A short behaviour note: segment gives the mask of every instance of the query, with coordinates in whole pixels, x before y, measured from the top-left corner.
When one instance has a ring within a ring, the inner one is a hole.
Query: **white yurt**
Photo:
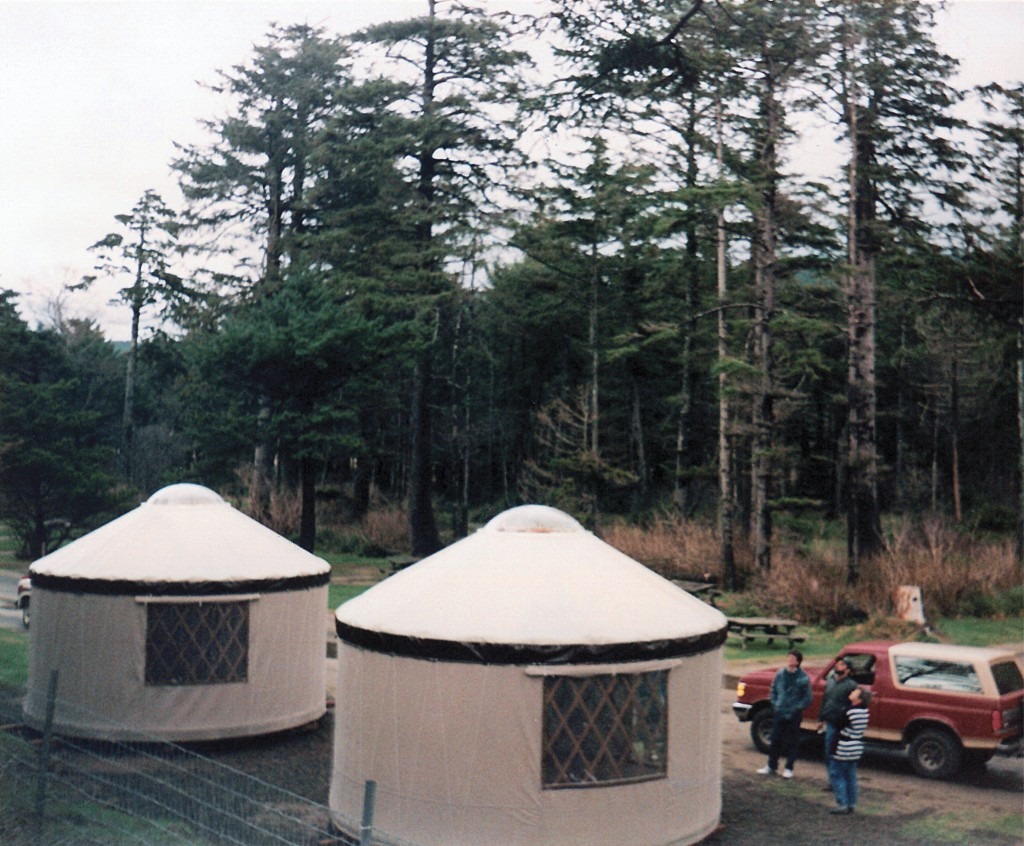
[[[597,538],[566,513],[530,504],[506,511],[470,536],[405,569],[337,608],[339,652],[330,808],[335,826],[350,837],[357,833],[366,797],[372,797],[373,829],[383,837],[424,846],[657,846],[695,843],[717,828],[721,805],[721,671],[727,621],[721,613]]]
[[[28,687],[24,708],[27,721],[38,726],[45,720],[50,681],[56,670],[55,729],[65,734],[108,739],[193,741],[262,734],[299,726],[325,714],[325,625],[330,565],[233,508],[212,490],[194,484],[177,484],[161,489],[135,509],[33,563],[30,570],[33,585]]]

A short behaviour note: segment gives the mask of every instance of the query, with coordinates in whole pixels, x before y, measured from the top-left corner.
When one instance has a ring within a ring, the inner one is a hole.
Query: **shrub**
[[[367,513],[360,523],[360,533],[366,543],[379,549],[391,552],[407,551],[409,547],[409,531],[407,514],[402,508],[388,505],[374,509]]]
[[[358,527],[349,531],[344,530],[334,527],[329,527],[318,531],[317,542],[318,547],[340,554],[361,557],[384,557],[388,554],[388,550],[378,545],[364,536]]]
[[[840,643],[868,640],[885,640],[906,641],[918,639],[922,637],[919,627],[913,623],[888,616],[870,618],[864,622],[836,628],[834,635]]]
[[[794,617],[804,622],[832,626],[864,619],[868,612],[860,592],[854,593],[846,583],[846,559],[834,548],[817,550],[812,553],[796,553],[789,549],[775,547],[771,572],[754,574],[749,586],[767,612]]]
[[[254,494],[256,489],[255,480],[255,472],[251,465],[241,465],[236,471],[240,486],[245,493],[239,508],[249,516],[285,537],[293,537],[298,534],[301,520],[301,496],[297,490],[274,486],[270,491],[267,503],[262,503]]]
[[[668,578],[689,578],[707,581],[717,577],[721,568],[720,544],[714,527],[700,522],[688,521],[679,516],[667,515],[656,518],[644,526],[630,524],[624,521],[613,521],[602,530],[603,539],[615,548]]]
[[[1010,539],[983,541],[958,531],[946,521],[934,516],[918,521],[904,520],[894,526],[886,554],[874,563],[871,576],[890,597],[898,585],[917,585],[921,587],[927,617],[954,616],[968,611],[975,612],[1001,613],[999,598],[1020,588],[1022,572]]]
[[[897,587],[910,584],[921,588],[926,619],[960,615],[981,616],[1019,616],[1024,598],[1020,563],[1016,561],[1011,539],[984,542],[958,531],[937,517],[917,521],[902,519],[891,526],[886,552],[863,563],[857,586],[848,586],[845,549],[836,544],[806,543],[799,551],[777,545],[770,574],[757,574],[750,585],[766,611],[795,616],[806,622],[834,626],[871,618],[892,617]]]

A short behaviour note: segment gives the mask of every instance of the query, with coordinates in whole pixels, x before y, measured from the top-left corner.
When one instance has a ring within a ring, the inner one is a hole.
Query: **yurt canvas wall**
[[[339,668],[330,805],[338,827],[351,833],[360,816],[366,781],[376,782],[375,830],[420,846],[663,846],[697,842],[717,826],[721,806],[720,723],[721,659],[727,621],[719,612],[597,539],[564,513],[527,505],[498,516],[482,530],[386,580],[338,609]]]
[[[50,674],[57,672],[56,729],[67,734],[116,739],[200,740],[267,733],[304,724],[325,714],[325,627],[329,565],[229,506],[216,493],[196,485],[174,485],[157,492],[138,508],[34,563],[30,570],[33,581],[33,615],[25,712],[28,722],[39,725],[45,717]]]

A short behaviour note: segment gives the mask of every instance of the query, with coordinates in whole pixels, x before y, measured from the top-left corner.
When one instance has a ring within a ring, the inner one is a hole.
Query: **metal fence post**
[[[35,811],[36,843],[43,843],[47,777],[49,766],[50,749],[57,687],[58,671],[52,670],[49,677],[45,717],[37,764],[37,778],[35,796]]]
[[[364,798],[359,846],[371,846],[375,803],[376,783],[373,779],[365,781]]]

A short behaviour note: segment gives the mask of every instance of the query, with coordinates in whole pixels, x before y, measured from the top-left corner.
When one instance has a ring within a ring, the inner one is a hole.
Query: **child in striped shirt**
[[[835,814],[852,814],[858,799],[857,764],[864,751],[864,735],[869,719],[868,708],[872,693],[858,686],[849,693],[849,703],[842,722],[834,738],[834,748],[828,751],[832,759],[833,789],[838,805],[829,812]]]

